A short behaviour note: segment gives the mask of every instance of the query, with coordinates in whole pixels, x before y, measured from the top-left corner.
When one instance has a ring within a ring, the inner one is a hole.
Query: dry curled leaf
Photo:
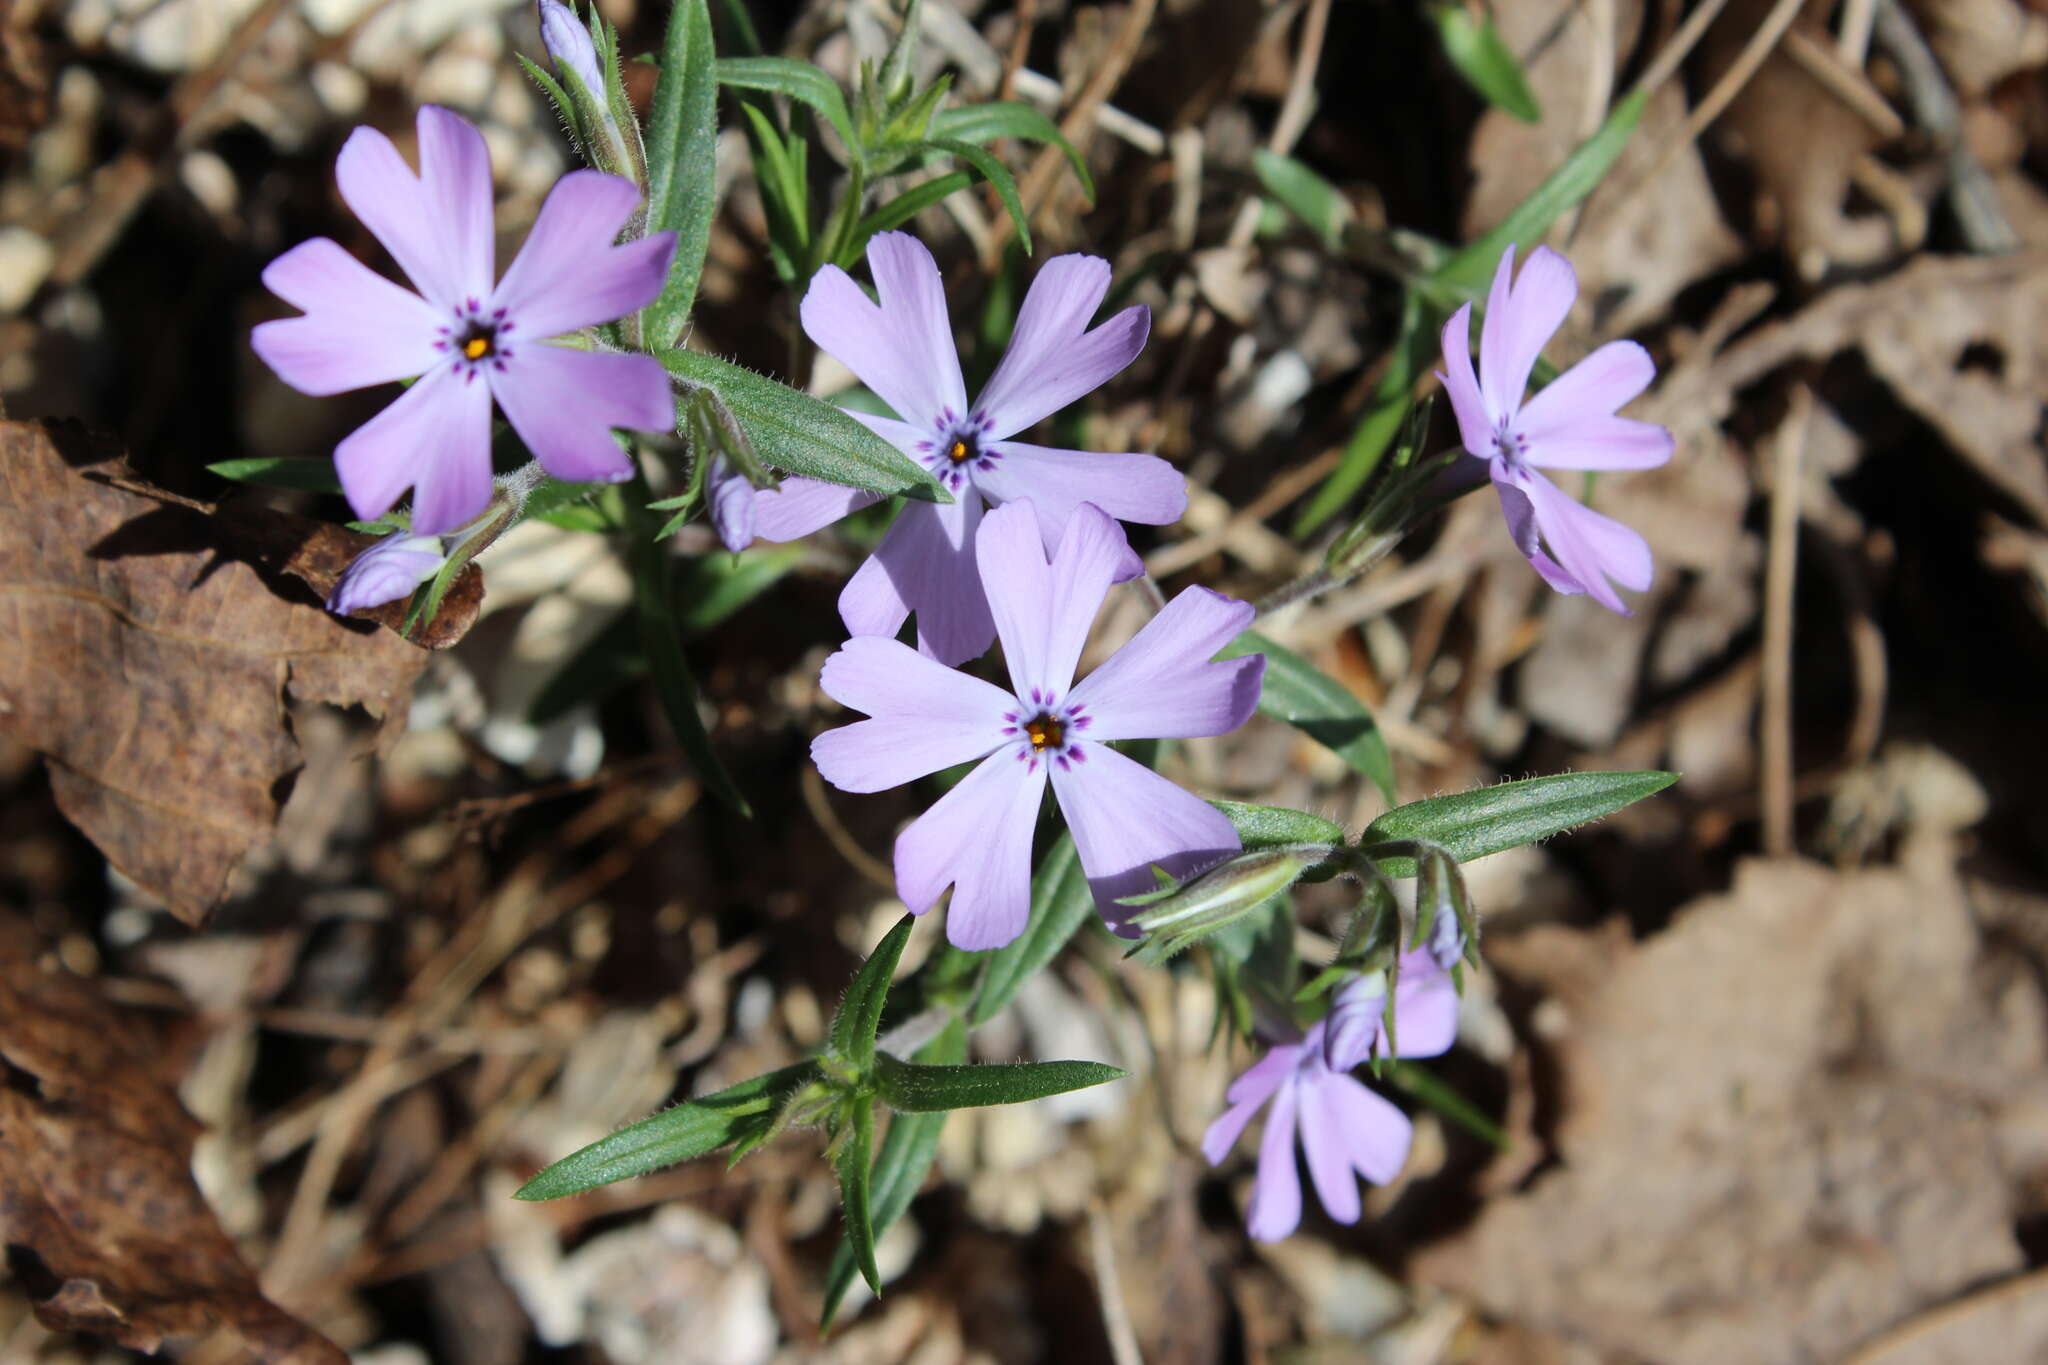
[[[90,981],[41,965],[38,935],[21,919],[0,919],[0,1203],[0,1238],[45,1327],[107,1335],[130,1349],[154,1352],[169,1339],[198,1337],[224,1327],[237,1333],[255,1358],[271,1365],[338,1365],[348,1359],[337,1347],[268,1300],[194,1184],[189,1164],[197,1127],[152,1065],[156,1053],[147,1033],[107,1004]]]
[[[121,459],[72,428],[0,422],[0,654],[0,726],[46,756],[58,804],[120,870],[193,925],[226,894],[235,865],[268,837],[302,759],[286,712],[289,699],[362,707],[384,720],[380,739],[394,739],[426,653],[384,630],[331,617],[307,588],[349,553],[316,524],[260,510],[236,517],[181,500],[146,496]]]

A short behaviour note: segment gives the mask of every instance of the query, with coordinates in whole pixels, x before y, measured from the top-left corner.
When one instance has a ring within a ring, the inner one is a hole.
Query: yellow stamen
[[[472,360],[482,359],[492,352],[492,342],[488,337],[479,335],[471,338],[463,343],[462,349],[465,356]]]
[[[1060,748],[1063,744],[1063,725],[1049,715],[1042,715],[1027,723],[1025,729],[1033,750],[1044,750],[1048,748]]]
[[[950,447],[947,453],[950,460],[956,464],[964,462],[970,458],[970,450],[965,440],[956,440]]]

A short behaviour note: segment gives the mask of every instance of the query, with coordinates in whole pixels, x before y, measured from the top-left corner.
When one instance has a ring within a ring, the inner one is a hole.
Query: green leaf
[[[864,1073],[876,1056],[875,1040],[894,972],[916,920],[907,913],[888,933],[855,975],[832,1023],[828,1046],[831,1054]]]
[[[885,1053],[875,1054],[877,1093],[892,1108],[914,1114],[962,1108],[1025,1102],[1120,1079],[1129,1073],[1104,1063],[1071,1060],[983,1065],[924,1065],[902,1062]]]
[[[1391,1061],[1387,1071],[1394,1083],[1446,1118],[1497,1150],[1506,1151],[1510,1145],[1506,1133],[1476,1106],[1427,1069],[1405,1059]]]
[[[1027,255],[1032,249],[1028,220],[1015,182],[1009,171],[989,152],[970,143],[954,138],[928,138],[922,145],[950,154],[959,159],[965,161],[993,185],[1017,228],[1020,244]]]
[[[1517,59],[1489,17],[1477,17],[1462,3],[1447,3],[1431,7],[1445,54],[1458,73],[1483,97],[1525,123],[1540,124],[1542,112]]]
[[[225,479],[268,487],[322,493],[338,493],[342,491],[335,465],[330,459],[293,457],[256,457],[217,462],[207,466],[209,471]]]
[[[704,1098],[676,1105],[585,1147],[542,1170],[516,1192],[515,1197],[533,1202],[571,1195],[703,1155],[736,1140],[768,1130],[781,1100],[817,1075],[817,1063],[806,1061],[751,1079]]]
[[[521,520],[536,519],[550,520],[596,496],[610,485],[570,482],[546,475],[528,494],[520,510]]]
[[[1342,826],[1321,816],[1285,808],[1212,800],[1210,804],[1229,817],[1246,851],[1304,844],[1343,845],[1349,840]],[[1323,865],[1305,871],[1301,879],[1310,882],[1326,881],[1337,873],[1335,866]]]
[[[874,1257],[875,1233],[871,1216],[870,1183],[874,1129],[873,1099],[861,1098],[852,1104],[846,1128],[842,1131],[836,1163],[846,1227],[845,1236],[853,1251],[856,1265],[872,1290],[880,1293],[880,1278]]]
[[[1004,137],[1055,145],[1063,151],[1090,200],[1095,198],[1094,184],[1084,160],[1051,118],[1031,105],[1016,101],[1002,101],[951,108],[940,112],[931,119],[928,135],[932,138],[980,144]]]
[[[1505,249],[1512,243],[1533,248],[1559,216],[1593,191],[1618,157],[1642,117],[1649,92],[1638,88],[1614,105],[1601,128],[1496,227],[1455,254],[1432,274],[1433,280],[1473,295],[1487,286]]]
[[[1259,148],[1254,151],[1253,169],[1263,189],[1316,233],[1327,248],[1334,251],[1342,246],[1345,230],[1353,218],[1353,210],[1348,200],[1329,182],[1298,160]]]
[[[1029,978],[1050,963],[1070,939],[1095,913],[1095,902],[1070,835],[1062,834],[1043,857],[1034,879],[1030,916],[1024,934],[990,955],[980,991],[969,1015],[969,1027],[978,1027],[995,1017],[1015,996]]]
[[[1300,656],[1253,631],[1246,631],[1223,650],[1218,658],[1233,658],[1263,652],[1267,660],[1258,708],[1261,713],[1296,726],[1372,780],[1390,801],[1394,795],[1392,760],[1373,715],[1351,691]]]
[[[820,69],[805,62],[776,57],[721,58],[716,64],[719,83],[736,88],[782,94],[808,105],[826,118],[841,138],[850,157],[860,157],[861,150],[843,93],[836,83]]]
[[[809,239],[808,193],[801,165],[767,113],[750,103],[740,106],[752,132],[755,175],[770,215],[771,238],[787,238],[782,244],[785,251],[804,252]],[[798,139],[794,144],[799,150],[804,144]]]
[[[763,462],[795,474],[883,493],[909,492],[941,503],[952,500],[925,469],[840,409],[729,362],[686,350],[672,350],[657,357],[672,374],[689,384],[710,388],[726,403]]]
[[[679,742],[706,787],[744,816],[751,816],[751,808],[712,747],[696,704],[697,688],[682,647],[667,551],[655,537],[654,519],[644,507],[648,492],[644,477],[636,471],[631,492],[625,497],[629,523],[629,552],[635,588],[634,603],[642,651],[648,661],[661,702]]]
[[[1397,338],[1366,413],[1348,441],[1338,464],[1296,521],[1293,535],[1305,538],[1336,514],[1368,479],[1400,430],[1411,405],[1414,380],[1436,340],[1427,326],[1423,300],[1419,292],[1411,289],[1405,296]]]
[[[715,170],[717,77],[710,18],[705,0],[675,0],[662,52],[661,69],[651,106],[647,145],[648,183],[648,232],[675,230],[678,248],[661,293],[645,312],[644,335],[649,349],[662,352],[675,345],[693,305],[708,246],[710,227],[716,209]]]
[[[970,171],[955,171],[921,183],[874,210],[856,225],[836,262],[844,269],[851,268],[859,259],[869,241],[875,234],[898,227],[926,208],[938,203],[950,195],[975,183],[977,177]]]
[[[874,1238],[879,1239],[909,1208],[934,1160],[947,1113],[941,1112],[892,1115],[870,1176],[870,1216]],[[843,1238],[828,1269],[820,1326],[829,1326],[856,1272],[854,1248]],[[964,1060],[966,1053],[966,1026],[956,1015],[939,1035],[917,1053],[918,1061],[950,1065]]]
[[[1660,771],[1570,773],[1509,782],[1468,792],[1409,803],[1381,814],[1362,834],[1358,844],[1369,852],[1375,843],[1416,840],[1437,843],[1461,863],[1545,838],[1608,814],[1664,789],[1677,779],[1677,774]],[[1378,864],[1389,877],[1415,876],[1415,859],[1406,856],[1381,859]]]

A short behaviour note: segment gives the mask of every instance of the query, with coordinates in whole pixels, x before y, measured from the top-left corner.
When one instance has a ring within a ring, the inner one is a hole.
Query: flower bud
[[[599,68],[596,51],[588,32],[570,8],[558,0],[539,0],[539,20],[543,42],[558,73],[566,83],[572,76],[590,95],[601,96],[607,83]],[[568,87],[573,96],[576,92],[573,87]]]
[[[447,559],[443,540],[440,536],[392,533],[359,554],[341,575],[327,601],[327,608],[335,614],[344,615],[376,607],[406,597],[440,570]]]
[[[1327,845],[1301,844],[1254,850],[1229,859],[1179,885],[1119,902],[1139,907],[1128,923],[1148,935],[1148,956],[1168,956],[1259,908],[1297,881],[1306,870],[1325,860],[1332,853]]]
[[[573,8],[559,0],[537,0],[542,39],[556,71],[561,95],[567,96],[568,105],[560,110],[584,159],[596,169],[628,178],[644,188],[646,181],[644,146],[617,72],[616,41],[594,16],[592,22],[605,36],[603,52]]]

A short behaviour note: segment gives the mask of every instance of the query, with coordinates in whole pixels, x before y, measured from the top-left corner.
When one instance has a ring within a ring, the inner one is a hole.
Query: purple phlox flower
[[[1186,482],[1174,467],[1154,455],[1052,449],[1009,439],[1106,383],[1137,356],[1149,331],[1149,311],[1129,306],[1090,331],[1088,325],[1111,284],[1109,262],[1079,253],[1052,258],[1036,275],[1022,304],[1007,352],[974,404],[967,400],[937,264],[925,245],[903,232],[876,234],[866,250],[881,302],[874,304],[845,271],[829,265],[816,274],[801,304],[802,327],[819,347],[846,364],[901,420],[851,414],[935,474],[956,500],[948,505],[909,499],[881,544],[846,584],[839,601],[850,634],[893,636],[915,610],[921,649],[944,664],[960,663],[986,652],[996,633],[973,561],[975,530],[987,507],[1029,498],[1047,551],[1056,546],[1073,511],[1085,501],[1124,521],[1167,525],[1186,511]],[[756,498],[758,535],[773,542],[798,538],[878,499],[874,493],[794,477]],[[1123,577],[1141,571],[1135,556],[1125,552]]]
[[[1661,426],[1615,415],[1619,407],[1640,395],[1654,377],[1654,364],[1645,349],[1633,341],[1612,341],[1595,350],[1526,402],[1524,389],[1543,346],[1566,318],[1577,296],[1577,278],[1565,258],[1546,247],[1536,248],[1511,284],[1515,248],[1511,244],[1502,257],[1488,299],[1476,379],[1469,349],[1471,304],[1454,313],[1441,332],[1445,370],[1437,372],[1451,399],[1465,451],[1487,462],[1514,542],[1551,586],[1563,594],[1586,593],[1615,612],[1630,614],[1608,579],[1634,590],[1647,589],[1653,575],[1650,549],[1639,534],[1561,491],[1535,470],[1622,470],[1651,468],[1667,462],[1674,448],[1672,434]]]
[[[1412,1123],[1401,1110],[1340,1068],[1335,1070],[1325,1061],[1325,1022],[1317,1023],[1298,1041],[1275,1046],[1236,1079],[1225,1095],[1229,1106],[1206,1130],[1201,1148],[1211,1166],[1222,1164],[1257,1111],[1271,1101],[1260,1146],[1247,1227],[1254,1238],[1266,1241],[1284,1239],[1298,1227],[1303,1202],[1294,1146],[1298,1134],[1317,1194],[1329,1215],[1339,1223],[1355,1223],[1362,1212],[1356,1177],[1381,1185],[1392,1182],[1405,1162],[1412,1138]]]
[[[856,636],[826,661],[820,681],[827,694],[871,718],[819,735],[811,753],[822,775],[843,790],[872,793],[972,759],[981,763],[897,837],[894,858],[898,892],[913,913],[924,913],[952,885],[947,937],[961,949],[999,948],[1022,933],[1029,915],[1032,837],[1046,784],[1052,787],[1099,907],[1113,922],[1129,915],[1115,900],[1154,888],[1153,864],[1182,878],[1240,849],[1238,834],[1219,810],[1107,745],[1112,740],[1216,735],[1238,728],[1255,709],[1264,671],[1263,655],[1212,663],[1212,656],[1252,622],[1252,607],[1199,586],[1184,590],[1115,654],[1076,685],[1073,676],[1091,623],[1130,550],[1118,522],[1089,502],[1074,508],[1049,563],[1035,507],[1018,501],[983,517],[974,550],[1008,668],[1010,690],[951,669],[889,637]]]
[[[671,391],[662,365],[651,357],[577,350],[545,341],[632,313],[658,295],[675,248],[673,232],[612,244],[639,202],[639,190],[624,178],[586,170],[570,171],[549,192],[523,248],[495,287],[491,172],[486,144],[475,126],[448,110],[426,105],[417,117],[421,172],[415,175],[386,136],[365,126],[355,129],[336,160],[340,194],[420,290],[416,295],[371,272],[328,238],[308,240],[273,261],[262,275],[266,285],[304,315],[260,324],[251,336],[255,350],[286,383],[307,394],[327,395],[418,375],[417,383],[337,446],[334,454],[343,487],[358,518],[380,517],[412,486],[412,529],[425,535],[450,531],[477,516],[491,496],[491,409],[493,397],[527,447],[550,473],[571,481],[618,481],[633,469],[610,429],[667,430],[675,424]]]
[[[709,517],[724,546],[735,554],[743,550],[755,539],[756,515],[756,490],[744,474],[723,457],[715,457],[705,475],[705,497]]]
[[[1459,999],[1455,983],[1429,947],[1414,949],[1400,958],[1394,992],[1394,1041],[1399,1058],[1437,1057],[1448,1050],[1456,1038]],[[1357,978],[1338,991],[1325,1021],[1324,1060],[1330,1068],[1344,1072],[1374,1057],[1389,1056],[1384,1029],[1387,979],[1382,971]]]
[[[344,615],[376,607],[406,597],[440,570],[447,557],[441,536],[396,533],[386,536],[357,555],[337,581],[326,603],[331,612]]]

